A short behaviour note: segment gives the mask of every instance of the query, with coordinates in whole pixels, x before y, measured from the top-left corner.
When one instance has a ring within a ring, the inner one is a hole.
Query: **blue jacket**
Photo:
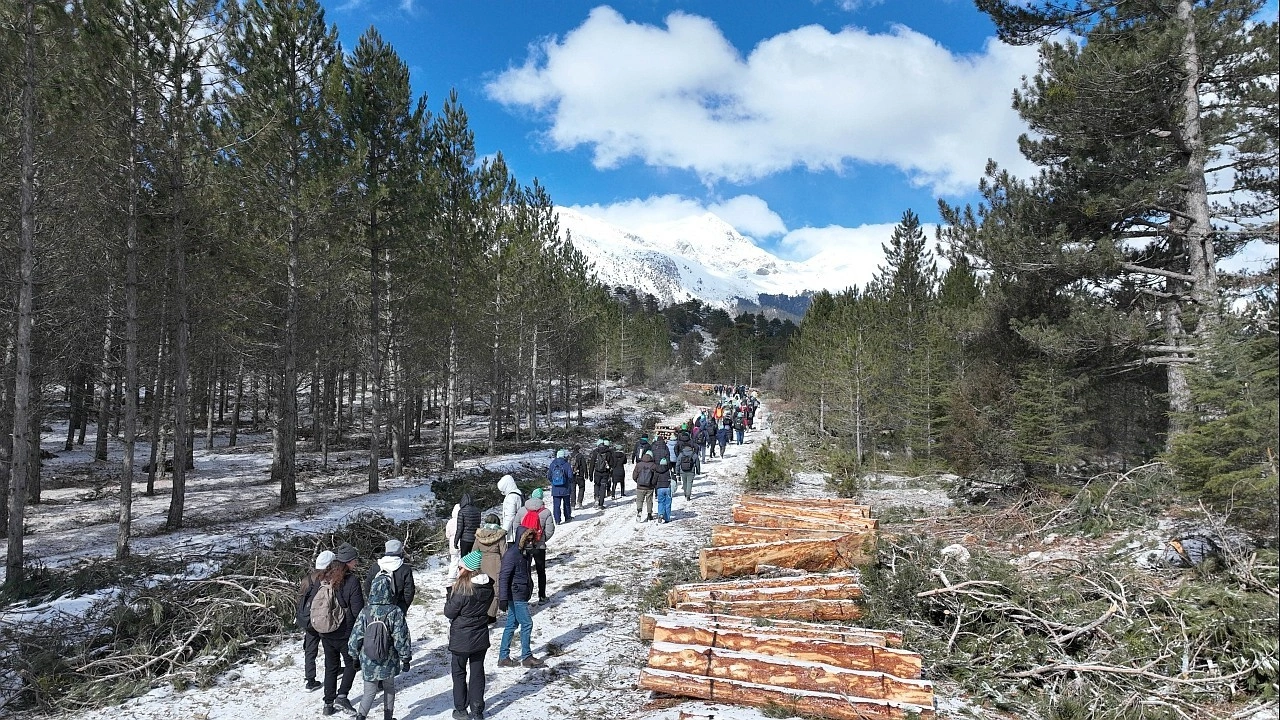
[[[402,663],[411,659],[411,639],[403,611],[394,602],[390,581],[375,581],[372,586],[369,602],[356,618],[348,644],[348,650],[352,657],[359,658],[363,679],[367,681],[387,680],[401,673]],[[382,620],[391,634],[392,648],[388,658],[380,662],[375,662],[364,653],[363,642],[367,625],[374,618]]]
[[[526,556],[519,548],[519,541],[527,531],[523,526],[516,526],[515,542],[509,545],[503,556],[498,585],[498,598],[500,606],[514,601],[527,602],[531,599],[533,590],[532,578],[530,566],[531,558]]]
[[[569,496],[574,483],[572,467],[566,458],[554,458],[549,465],[547,476],[549,482],[558,466],[562,470],[565,480],[564,485],[556,485],[553,483],[551,487],[551,493],[553,497],[560,497]]]

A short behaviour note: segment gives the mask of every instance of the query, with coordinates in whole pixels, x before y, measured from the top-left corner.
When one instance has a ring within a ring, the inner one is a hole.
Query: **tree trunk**
[[[114,306],[112,300],[113,281],[108,280],[105,302],[107,309],[107,313],[103,335],[103,349],[100,382],[101,391],[99,403],[95,442],[94,460],[106,462],[108,458],[107,443],[111,414],[112,380],[114,376],[114,365],[112,357],[112,347],[115,319]]]
[[[810,539],[830,539],[842,536],[849,531],[840,529],[818,530],[803,528],[766,528],[733,524],[729,525],[716,525],[712,527],[711,546],[741,545],[789,540]]]
[[[875,534],[871,532],[851,533],[832,539],[791,540],[757,544],[703,548],[700,552],[699,568],[702,578],[708,580],[724,577],[755,574],[760,565],[819,571],[851,569],[874,561]]]
[[[297,505],[296,471],[296,453],[298,418],[297,392],[299,384],[297,366],[297,333],[301,282],[299,264],[299,248],[301,240],[300,218],[293,202],[296,195],[296,177],[290,176],[290,196],[289,236],[287,241],[285,330],[282,345],[282,358],[281,379],[276,405],[277,409],[273,437],[273,461],[271,473],[272,482],[279,486],[279,509],[287,509]]]
[[[136,92],[132,92],[127,168],[129,186],[125,230],[125,335],[123,447],[119,521],[115,555],[119,559],[127,558],[131,553],[131,514],[136,448],[136,435],[138,420],[138,301],[137,296],[138,274],[138,188],[136,148],[132,139],[136,130],[137,104]],[[135,55],[140,49],[135,45]]]
[[[5,585],[15,589],[24,579],[24,551],[23,538],[29,457],[27,449],[33,441],[30,432],[32,384],[32,334],[34,322],[35,262],[35,231],[36,51],[35,0],[23,0],[22,40],[23,44],[20,124],[18,301],[16,311],[15,369],[12,460],[9,479],[6,572]]]
[[[174,154],[173,166],[170,170],[170,187],[173,205],[171,209],[170,228],[173,263],[173,298],[175,313],[173,366],[173,410],[174,444],[171,498],[165,528],[172,531],[181,528],[185,506],[185,480],[191,444],[191,424],[189,402],[189,373],[190,359],[189,348],[190,324],[187,293],[185,208],[184,203],[185,183],[182,153],[183,142],[176,131],[172,138]]]
[[[712,638],[727,630],[753,636],[770,638],[780,636],[811,642],[826,642],[894,649],[900,657],[894,663],[900,666],[914,656],[914,670],[908,668],[894,674],[900,677],[919,677],[921,660],[918,654],[900,649],[904,640],[902,631],[871,629],[852,626],[781,619],[772,619],[765,625],[756,618],[732,615],[674,612],[659,615],[643,614],[640,621],[640,640],[662,640],[716,646]],[[867,667],[871,669],[889,670],[881,667]]]
[[[698,698],[716,702],[740,704],[773,709],[774,713],[785,712],[787,716],[805,716],[827,718],[834,720],[904,720],[910,717],[934,717],[933,707],[891,704],[878,699],[854,697],[842,694],[815,692],[800,693],[793,690],[726,679],[714,679],[703,676],[646,668],[640,674],[639,687],[671,695]]]

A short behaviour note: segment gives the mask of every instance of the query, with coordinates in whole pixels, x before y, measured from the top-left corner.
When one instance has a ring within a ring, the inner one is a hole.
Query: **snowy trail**
[[[545,669],[498,668],[496,664],[503,619],[491,631],[492,646],[486,659],[488,719],[544,718],[551,720],[610,718],[675,719],[681,710],[714,709],[716,718],[751,720],[766,717],[751,709],[691,702],[665,709],[644,709],[650,694],[635,687],[648,648],[639,641],[637,600],[659,572],[660,560],[675,554],[693,559],[709,538],[711,524],[726,522],[752,452],[769,434],[766,421],[759,430],[749,432],[745,446],[729,445],[728,457],[709,460],[694,485],[694,499],[690,503],[676,490],[671,524],[637,523],[632,484],[628,478],[628,496],[610,502],[604,511],[591,508],[578,511],[573,521],[559,526],[548,548],[548,604],[534,607],[533,652],[548,661]],[[74,715],[74,720],[163,720],[296,720],[321,716],[321,693],[303,690],[300,635],[293,637],[256,659],[222,675],[213,687],[178,692],[166,686],[117,707]],[[448,668],[447,621],[441,613],[444,598],[442,556],[413,558],[420,597],[407,613],[414,644],[412,671],[398,678],[396,717],[402,720],[449,717],[452,710],[452,684]],[[322,516],[298,521],[320,527],[358,508],[398,506],[399,513],[419,512],[429,491],[422,487],[406,487],[335,502]],[[487,458],[486,466],[517,465],[528,456],[510,456],[499,459]],[[351,698],[357,702],[361,685],[358,676]],[[272,521],[266,518],[247,524],[268,526]],[[375,705],[374,720],[382,718]],[[545,465],[545,453],[536,453]]]

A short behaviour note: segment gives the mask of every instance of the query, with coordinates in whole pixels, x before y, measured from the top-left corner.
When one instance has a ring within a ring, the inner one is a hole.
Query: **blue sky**
[[[468,113],[480,155],[502,152],[521,183],[542,182],[557,205],[577,207],[626,228],[711,210],[774,253],[796,260],[839,247],[846,256],[864,259],[868,278],[881,257],[880,245],[908,207],[928,223],[938,221],[937,198],[954,203],[976,202],[974,191],[988,157],[1025,177],[1031,170],[1016,150],[1016,138],[1026,128],[1010,107],[1011,92],[1036,69],[1036,49],[1007,47],[995,40],[992,24],[967,0],[792,0],[788,2],[618,0],[607,5],[573,0],[486,2],[479,0],[321,0],[347,51],[372,24],[408,64],[415,90],[436,113],[452,87]]]

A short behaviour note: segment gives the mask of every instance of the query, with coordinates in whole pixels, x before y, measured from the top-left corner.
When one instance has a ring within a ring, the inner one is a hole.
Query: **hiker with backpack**
[[[682,485],[686,502],[691,501],[692,497],[692,487],[695,476],[700,470],[698,458],[692,446],[686,446],[681,452],[677,459],[677,468]]]
[[[627,462],[627,456],[621,444],[613,444],[610,456],[610,480],[605,491],[615,499],[620,496],[625,498],[625,466]]]
[[[567,458],[567,452],[561,448],[549,465],[547,475],[551,488],[554,522],[558,524],[572,520],[572,480],[573,470]]]
[[[746,427],[746,422],[745,413],[740,412],[735,414],[732,427],[735,434],[736,444],[740,446],[743,444]]]
[[[724,459],[731,432],[731,420],[725,419],[720,427],[717,431],[716,439],[719,449],[720,457]]]
[[[597,509],[605,509],[605,501],[611,482],[612,474],[611,467],[612,451],[604,441],[598,441],[588,459],[594,487]]]
[[[472,550],[476,532],[480,525],[481,511],[475,504],[472,495],[468,492],[464,492],[459,502],[458,526],[454,539],[454,545],[457,549],[459,557],[466,555]]]
[[[499,610],[508,613],[500,645],[498,667],[514,667],[518,665],[528,668],[544,667],[545,663],[532,655],[531,649],[533,625],[529,604],[532,594],[532,577],[528,547],[533,539],[532,532],[521,526],[516,527],[516,541],[510,545],[504,555],[499,577],[498,588]],[[518,661],[511,659],[510,648],[518,624],[521,636],[521,655]]]
[[[313,567],[301,581],[296,617],[298,626],[303,630],[304,676],[306,691],[313,691],[322,687],[322,683],[317,680],[317,660],[320,644],[319,634],[311,627],[309,619],[309,608],[306,603],[308,596],[319,582],[324,572],[334,560],[334,552],[326,550],[318,554]]]
[[[671,467],[666,457],[658,460],[658,466],[654,473],[654,484],[657,500],[658,524],[664,524],[671,522],[671,507],[672,503],[671,484]]]
[[[652,519],[653,513],[654,482],[657,466],[653,458],[653,451],[645,451],[643,456],[633,469],[632,478],[637,487],[636,494],[636,502],[637,522],[646,522]]]
[[[490,646],[489,627],[489,607],[497,600],[492,578],[482,571],[482,551],[476,550],[460,559],[458,578],[446,596],[444,614],[450,621],[448,648],[451,654],[451,671],[454,709],[452,715],[453,720],[482,720],[485,708],[484,695],[486,683],[484,660]]]
[[[491,580],[499,576],[503,556],[508,546],[505,533],[502,529],[497,515],[489,514],[484,519],[482,526],[476,533],[475,550],[481,552],[481,571],[488,576]],[[498,615],[498,601],[495,593],[489,607],[488,614],[490,623],[495,623]]]
[[[586,487],[590,480],[590,468],[587,455],[582,452],[581,445],[575,444],[572,448],[569,458],[570,465],[573,470],[573,477],[576,488],[576,493],[574,505],[575,509],[582,509],[584,505]]]
[[[306,595],[300,608],[299,615],[319,636],[324,655],[325,672],[323,684],[323,715],[333,715],[337,706],[354,713],[348,695],[356,674],[355,662],[348,651],[348,642],[356,618],[364,608],[364,599],[360,582],[354,571],[357,555],[356,549],[348,543],[343,543],[334,553],[334,559]]]
[[[537,571],[539,597],[538,604],[543,604],[547,601],[546,590],[546,543],[554,535],[556,524],[551,512],[543,503],[543,489],[537,488],[531,493],[531,497],[525,504],[518,526],[526,529],[533,536],[529,543],[528,555]]]
[[[523,507],[525,502],[523,494],[519,489],[512,475],[506,474],[497,482],[497,488],[504,498],[501,513],[501,527],[505,531],[508,544],[514,543],[515,531],[518,521],[518,514]]]
[[[406,614],[416,594],[416,589],[412,567],[403,560],[404,547],[401,541],[393,538],[386,541],[384,545],[384,553],[371,568],[365,582],[365,593],[371,597],[373,581],[380,575],[386,575],[391,581],[393,602]]]
[[[410,633],[404,613],[394,598],[391,575],[379,574],[372,584],[368,602],[355,619],[347,645],[348,654],[358,658],[363,681],[363,695],[356,713],[356,720],[366,720],[372,707],[376,693],[381,690],[383,694],[383,720],[392,720],[396,693],[395,676],[409,672],[412,654]]]
[[[638,463],[643,457],[644,453],[651,450],[651,444],[646,432],[637,441],[633,450],[632,457],[632,463]]]

